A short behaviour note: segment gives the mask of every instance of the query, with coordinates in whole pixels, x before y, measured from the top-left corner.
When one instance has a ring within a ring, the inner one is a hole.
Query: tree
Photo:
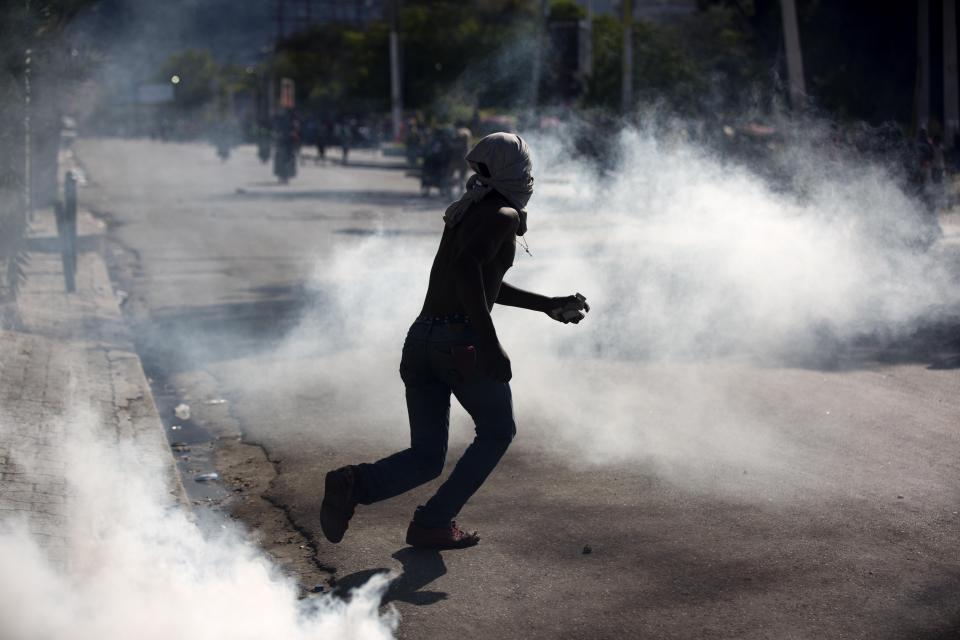
[[[876,124],[893,119],[903,122],[911,121],[914,76],[916,4],[909,2],[878,2],[874,0],[848,0],[844,2],[825,2],[821,0],[797,0],[797,15],[803,51],[807,91],[815,105],[843,119],[862,119]],[[756,52],[756,59],[767,63],[771,70],[780,75],[784,73],[781,50],[783,35],[779,0],[697,0],[702,10],[719,8],[730,11],[745,40]]]
[[[735,12],[728,7],[709,6],[693,14],[665,24],[643,21],[635,22],[633,28],[634,47],[633,76],[635,100],[645,103],[664,103],[676,110],[687,114],[734,107],[751,86],[763,82],[766,68],[759,60],[754,44],[739,23]],[[622,42],[620,20],[609,16],[599,16],[593,20],[593,73],[588,83],[584,101],[586,105],[617,109],[620,98]]]
[[[219,78],[220,69],[210,52],[203,50],[194,50],[190,49],[174,55],[167,59],[154,79],[157,83],[174,82],[174,101],[177,107],[189,110],[204,106],[215,97]]]
[[[549,20],[553,21],[570,20],[579,20],[587,17],[587,12],[574,0],[552,0],[549,7]]]
[[[408,108],[443,114],[479,106],[509,106],[519,102],[529,81],[528,61],[534,45],[526,35],[532,33],[533,13],[523,0],[481,0],[474,4],[448,0],[435,0],[428,3],[405,3],[400,16],[400,30],[402,42],[405,103]],[[362,30],[352,25],[329,23],[321,24],[285,39],[269,70],[276,77],[291,77],[297,84],[298,102],[308,110],[335,113],[383,112],[389,110],[389,26],[384,22],[373,22]]]

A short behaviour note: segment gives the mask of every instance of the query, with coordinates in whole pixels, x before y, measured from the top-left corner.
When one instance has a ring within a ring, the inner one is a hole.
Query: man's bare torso
[[[429,284],[423,308],[421,313],[427,315],[445,315],[466,312],[457,290],[457,283],[453,263],[467,243],[478,236],[486,234],[493,217],[510,204],[499,193],[493,192],[472,207],[457,226],[445,228],[431,271]],[[516,250],[515,235],[511,233],[501,241],[492,258],[481,265],[485,297],[488,310],[492,308],[497,299],[504,276],[513,263]]]

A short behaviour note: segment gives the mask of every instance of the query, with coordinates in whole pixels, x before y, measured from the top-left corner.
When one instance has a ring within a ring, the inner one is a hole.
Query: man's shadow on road
[[[420,590],[446,573],[447,569],[440,553],[435,550],[416,549],[412,547],[405,547],[390,556],[399,561],[403,568],[402,572],[390,585],[382,601],[382,605],[394,601],[403,602],[418,606],[430,605],[447,598],[446,592]],[[338,579],[333,594],[343,598],[353,589],[361,586],[375,574],[390,572],[386,567],[359,571]]]

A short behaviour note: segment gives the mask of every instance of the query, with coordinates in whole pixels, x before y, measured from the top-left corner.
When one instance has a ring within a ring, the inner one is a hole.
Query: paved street
[[[399,572],[387,599],[400,610],[402,638],[476,637],[481,638],[861,638],[945,639],[960,635],[960,370],[954,332],[940,326],[874,353],[868,345],[833,362],[760,361],[733,353],[711,358],[635,358],[579,348],[595,339],[590,327],[555,326],[546,318],[498,308],[495,317],[513,363],[518,435],[502,463],[460,516],[465,528],[481,530],[482,543],[472,550],[435,553],[413,551],[402,542],[409,516],[436,484],[358,511],[342,545],[329,545],[319,533],[319,510],[325,471],[343,464],[373,460],[406,445],[407,433],[402,384],[396,372],[404,331],[420,307],[445,200],[420,197],[418,181],[357,151],[358,167],[305,163],[289,186],[279,186],[248,146],[221,164],[210,146],[115,140],[81,140],[77,148],[90,182],[80,193],[84,204],[110,223],[114,284],[130,294],[125,309],[166,426],[183,425],[197,442],[214,437],[222,487],[207,497],[226,506],[306,588],[334,577],[339,588],[355,586],[380,569]],[[531,213],[531,260],[519,251],[510,282],[538,287],[570,242],[616,242],[616,232],[588,220],[556,224],[539,236]],[[472,434],[469,420],[457,406],[453,413],[447,473]],[[590,285],[571,273],[543,293],[567,294]],[[191,405],[190,421],[175,420],[171,409],[180,402]],[[954,247],[960,234],[952,218],[944,241]],[[565,189],[544,179],[545,192]]]

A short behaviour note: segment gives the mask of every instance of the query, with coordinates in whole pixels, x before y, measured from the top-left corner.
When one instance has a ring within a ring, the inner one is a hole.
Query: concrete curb
[[[0,331],[0,519],[24,517],[32,533],[56,561],[69,562],[64,538],[67,490],[65,476],[64,424],[72,420],[77,410],[89,408],[99,419],[98,428],[109,442],[132,443],[138,464],[154,473],[164,474],[173,505],[189,505],[151,390],[110,281],[104,253],[104,225],[85,210],[78,213],[79,248],[76,293],[66,294],[52,210],[37,212],[31,225],[26,283],[17,302],[21,325],[14,330]]]

